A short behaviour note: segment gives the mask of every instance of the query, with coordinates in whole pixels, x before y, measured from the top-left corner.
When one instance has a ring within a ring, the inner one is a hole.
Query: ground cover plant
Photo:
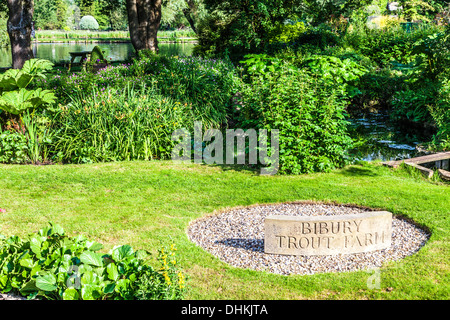
[[[177,269],[176,263],[175,248],[171,244],[171,249],[163,248],[160,252],[161,267],[157,270],[145,263],[147,252],[143,250],[135,250],[129,245],[116,246],[107,254],[98,253],[104,247],[95,241],[91,241],[80,235],[74,238],[67,237],[61,226],[51,223],[25,240],[16,236],[6,237],[0,236],[0,255],[1,259],[0,288],[1,292],[16,292],[30,299],[41,297],[52,300],[127,300],[136,299],[142,296],[146,299],[176,299],[181,297],[184,286],[184,274]]]

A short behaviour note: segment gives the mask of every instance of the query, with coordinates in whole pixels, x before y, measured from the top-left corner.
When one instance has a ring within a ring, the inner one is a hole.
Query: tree
[[[7,5],[9,14],[9,18],[7,24],[7,29],[9,36],[11,45],[12,57],[12,65],[14,69],[18,69],[22,68],[25,62],[30,59],[34,58],[33,52],[31,46],[31,37],[34,6],[33,0],[7,0]]]
[[[198,4],[193,0],[185,0],[186,4],[186,6],[182,11],[185,17],[189,23],[193,31],[197,34],[196,19],[198,15]]]
[[[161,21],[161,8],[162,0],[126,0],[126,6],[127,8],[130,36],[131,41],[135,50],[138,51],[145,49],[147,49],[158,53],[158,47],[157,34]]]
[[[198,34],[199,46],[196,47],[196,53],[210,55],[223,54],[227,52],[232,55],[244,55],[247,53],[261,52],[268,41],[268,35],[275,26],[292,17],[301,9],[302,0],[244,0],[240,1],[230,0],[204,0],[205,7],[209,14],[199,23],[198,30]]]
[[[126,17],[126,11],[125,0],[99,0],[99,13],[106,17],[107,17],[107,23],[110,29],[116,30],[118,29],[122,29],[125,21],[124,17]]]

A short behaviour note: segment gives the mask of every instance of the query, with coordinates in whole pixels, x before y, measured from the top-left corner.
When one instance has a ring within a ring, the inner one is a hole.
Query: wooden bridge
[[[395,168],[399,166],[402,163],[414,167],[420,171],[429,178],[433,176],[434,171],[421,165],[429,164],[428,165],[437,169],[439,174],[443,180],[450,181],[450,163],[450,152],[443,152],[419,157],[397,161],[391,161],[383,163],[384,165]]]

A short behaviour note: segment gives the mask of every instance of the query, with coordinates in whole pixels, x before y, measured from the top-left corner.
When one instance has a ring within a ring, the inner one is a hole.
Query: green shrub
[[[432,117],[434,122],[437,126],[437,133],[433,140],[440,150],[450,150],[450,77],[443,80],[441,88],[438,89],[436,103],[437,104],[428,106],[429,111]]]
[[[303,64],[310,73],[320,78],[330,86],[335,86],[342,90],[342,95],[352,98],[362,92],[358,89],[359,85],[359,80],[361,76],[365,74],[367,70],[357,63],[349,59],[344,59],[342,60],[336,57],[321,55],[313,55],[305,60]]]
[[[93,16],[88,15],[82,17],[79,24],[81,30],[97,30],[99,29],[99,25],[97,21]]]
[[[389,66],[390,62],[395,61],[404,64],[409,64],[415,60],[416,55],[413,51],[416,42],[424,37],[435,33],[440,29],[431,25],[425,25],[411,32],[407,32],[400,27],[389,27],[381,30],[377,29],[368,30],[359,28],[352,32],[347,33],[342,40],[342,44],[353,48],[357,51],[373,60],[381,67],[385,67]]]
[[[294,24],[289,24],[279,23],[269,34],[269,42],[289,43],[298,39],[306,30],[305,24],[302,22],[297,22]]]
[[[6,293],[10,292],[18,293],[31,299],[37,297],[54,300],[129,300],[142,298],[149,299],[181,299],[184,289],[184,274],[177,268],[175,252],[176,248],[172,245],[170,249],[165,249],[159,257],[161,268],[156,270],[145,262],[148,254],[145,250],[135,250],[129,245],[115,246],[107,255],[99,252],[104,246],[94,241],[90,241],[81,235],[74,238],[67,236],[61,226],[51,224],[24,239],[14,236],[7,238],[0,235],[0,292]]]
[[[192,106],[159,94],[155,87],[134,87],[130,82],[123,89],[92,90],[86,93],[78,93],[71,96],[72,101],[64,106],[60,106],[61,110],[53,120],[52,127],[59,132],[54,140],[52,152],[58,161],[81,163],[133,160],[169,159],[172,146],[171,134],[175,130],[182,127],[193,127],[193,120],[197,118]]]
[[[242,90],[243,106],[239,116],[239,126],[243,128],[266,129],[270,132],[273,128],[279,130],[280,164],[279,172],[283,174],[296,174],[330,170],[345,165],[346,151],[351,143],[351,139],[347,136],[344,112],[347,102],[342,96],[340,90],[317,77],[310,75],[305,71],[290,67],[283,67],[281,71],[274,73],[263,78],[254,76],[249,84],[244,85]]]
[[[24,135],[17,132],[5,131],[0,133],[0,163],[18,164],[22,164],[28,162],[28,156],[27,158],[28,150],[27,143]]]
[[[133,71],[135,76],[145,76],[148,84],[153,81],[161,94],[170,97],[183,104],[191,105],[194,113],[204,115],[202,121],[209,127],[213,127],[218,128],[226,124],[227,119],[227,115],[230,110],[230,102],[231,98],[236,91],[237,86],[240,81],[236,74],[235,68],[231,62],[227,60],[217,59],[204,59],[200,57],[172,57],[156,56],[150,53],[143,53],[140,60],[134,62],[134,64],[130,67]]]
[[[399,71],[393,70],[390,68],[384,68],[377,70],[371,70],[359,78],[359,89],[361,90],[361,94],[355,97],[353,103],[352,107],[361,108],[370,107],[374,107],[387,109],[391,107],[391,103],[392,99],[396,93],[405,89],[406,89],[406,76]]]
[[[433,83],[429,83],[428,85],[396,92],[391,99],[392,110],[390,115],[392,119],[397,120],[409,120],[409,121],[423,124],[427,123],[429,124],[433,122],[432,118],[429,111],[429,106],[435,103],[437,92],[437,88]]]
[[[39,82],[40,87],[54,89],[59,100],[58,112],[51,122],[52,131],[56,133],[52,141],[51,153],[56,161],[83,163],[88,162],[148,159],[166,159],[170,157],[173,144],[170,136],[174,130],[183,127],[193,131],[193,121],[201,121],[206,128],[221,128],[227,126],[228,114],[231,109],[231,99],[236,90],[239,79],[236,75],[234,66],[229,62],[219,60],[194,57],[166,57],[144,52],[132,63],[107,68],[95,73],[83,73],[68,75],[60,73]]]
[[[19,115],[28,110],[32,110],[46,104],[51,104],[55,102],[55,95],[49,90],[43,90],[40,88],[30,90],[28,87],[33,81],[46,78],[45,73],[51,69],[53,65],[50,61],[39,59],[31,59],[26,61],[21,69],[8,69],[5,73],[0,75],[0,109],[12,114]]]

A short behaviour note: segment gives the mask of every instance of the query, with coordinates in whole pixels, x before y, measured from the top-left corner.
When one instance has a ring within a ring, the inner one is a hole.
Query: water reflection
[[[349,151],[350,155],[356,160],[372,161],[375,160],[387,161],[408,159],[422,154],[415,148],[420,142],[429,140],[429,134],[410,128],[400,127],[389,120],[389,115],[383,114],[370,114],[364,116],[356,117],[349,119],[350,125],[350,133],[352,138],[356,139],[358,144],[356,148]]]
[[[106,56],[113,61],[122,61],[131,56],[134,52],[133,46],[129,43],[92,43],[88,44],[82,43],[33,43],[33,53],[36,58],[46,59],[56,63],[66,62],[70,61],[70,56],[69,52],[84,51],[91,51],[98,44],[102,50],[106,52]],[[161,55],[191,55],[195,44],[189,43],[160,43],[159,46]],[[0,67],[10,67],[12,63],[11,53],[9,48],[0,48]]]

